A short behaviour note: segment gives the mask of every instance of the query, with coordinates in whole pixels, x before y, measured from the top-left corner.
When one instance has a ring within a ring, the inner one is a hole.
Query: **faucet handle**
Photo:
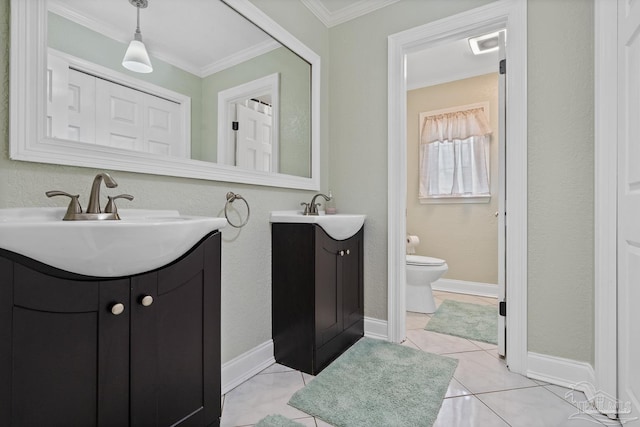
[[[121,195],[113,196],[108,196],[108,202],[105,208],[104,213],[110,213],[117,214],[117,207],[115,203],[115,200],[120,198],[125,199],[131,201],[135,198],[134,197],[128,194],[119,194]]]
[[[70,198],[70,202],[68,206],[67,211],[62,220],[69,220],[74,219],[76,214],[82,213],[82,209],[79,200],[79,195],[72,195],[62,191],[54,190],[52,191],[46,191],[46,196],[50,198],[56,196],[65,196]]]
[[[309,213],[309,204],[304,202],[301,202],[300,205],[303,206],[304,206],[304,210],[303,215],[308,215]]]

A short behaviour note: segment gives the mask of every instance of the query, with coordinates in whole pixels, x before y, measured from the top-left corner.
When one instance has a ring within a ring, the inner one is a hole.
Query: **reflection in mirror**
[[[103,157],[110,159],[108,167],[132,171],[127,159],[148,160],[150,173],[158,173],[156,165],[175,164],[177,168],[166,168],[169,175],[202,177],[209,174],[205,164],[214,172],[210,179],[234,180],[234,170],[242,169],[238,181],[271,185],[267,176],[280,175],[309,179],[290,185],[296,188],[317,188],[317,131],[312,128],[312,118],[317,117],[318,71],[319,58],[246,0],[154,0],[139,10],[139,28],[154,71],[147,74],[133,72],[122,65],[124,55],[136,29],[137,0],[92,1],[82,0],[36,0],[41,6],[22,6],[20,0],[12,0],[19,7],[46,15],[45,50],[38,53],[47,61],[42,86],[47,105],[38,105],[38,137],[36,143],[26,143],[10,152],[15,159],[41,161],[41,156],[22,156],[21,152],[53,151],[60,146],[59,163],[93,166]],[[92,158],[85,164],[80,160],[66,163],[64,151]],[[278,41],[242,15],[248,16],[276,35]],[[44,22],[41,18],[28,18],[26,25]],[[193,175],[187,170],[191,164],[198,172]]]

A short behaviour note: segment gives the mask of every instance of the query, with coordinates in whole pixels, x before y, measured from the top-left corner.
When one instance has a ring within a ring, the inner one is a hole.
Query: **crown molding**
[[[327,9],[322,0],[301,0],[304,5],[327,27],[329,28],[359,17],[394,3],[400,0],[358,0],[347,6],[332,12]]]

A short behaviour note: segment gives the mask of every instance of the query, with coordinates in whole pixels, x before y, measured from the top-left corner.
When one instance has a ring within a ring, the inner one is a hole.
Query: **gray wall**
[[[593,0],[530,0],[528,21],[529,151],[529,246],[528,250],[529,350],[593,363],[593,45]],[[301,3],[288,0],[252,1],[322,57],[322,187],[325,192],[330,182],[339,211],[367,213],[365,229],[365,315],[386,320],[387,316],[387,36],[455,13],[486,4],[488,0],[464,0],[448,1],[404,0],[373,13],[327,30]],[[138,197],[130,206],[140,208],[174,208],[179,205],[186,214],[219,215],[226,191],[240,192],[252,205],[251,225],[239,232],[227,228],[223,233],[223,362],[270,339],[270,236],[267,212],[277,209],[292,209],[311,195],[307,192],[117,172],[120,189]],[[0,207],[61,205],[42,196],[49,188],[86,193],[95,170],[8,161],[8,38],[9,0],[0,0],[0,139]]]

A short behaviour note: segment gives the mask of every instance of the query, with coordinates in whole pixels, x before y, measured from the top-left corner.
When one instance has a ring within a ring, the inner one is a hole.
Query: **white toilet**
[[[425,313],[429,314],[435,312],[436,308],[431,285],[435,281],[439,279],[448,269],[447,263],[443,260],[436,258],[407,254],[406,259],[406,311]]]

